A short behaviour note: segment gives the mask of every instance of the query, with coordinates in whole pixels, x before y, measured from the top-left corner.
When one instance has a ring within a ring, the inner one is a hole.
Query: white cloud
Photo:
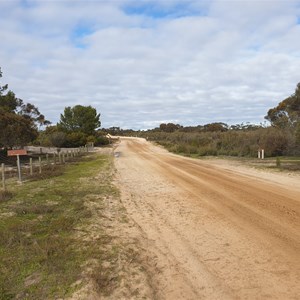
[[[3,80],[19,97],[36,104],[51,121],[56,122],[65,107],[78,104],[95,106],[101,114],[103,127],[116,126],[140,128],[156,126],[163,120],[188,125],[220,121],[232,123],[246,121],[261,122],[268,109],[293,92],[299,79],[300,55],[299,1],[144,1],[142,6],[135,1],[31,1],[22,6],[20,1],[0,1],[0,64],[4,75]],[[127,9],[128,5],[139,8],[129,14]],[[159,15],[159,8],[164,12]]]

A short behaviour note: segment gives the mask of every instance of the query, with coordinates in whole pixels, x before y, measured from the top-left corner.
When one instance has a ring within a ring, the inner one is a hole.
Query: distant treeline
[[[211,155],[244,156],[255,157],[259,148],[264,149],[267,156],[277,156],[288,155],[292,156],[300,154],[300,143],[296,141],[296,137],[291,130],[247,124],[241,124],[232,126],[228,126],[223,123],[214,123],[201,126],[194,126],[184,127],[177,124],[168,123],[170,124],[162,124],[157,128],[151,130],[143,131],[123,130],[115,127],[110,129],[105,129],[111,134],[126,136],[134,136],[143,137],[149,140],[154,141],[165,147],[170,151],[176,153],[195,157],[200,156]]]
[[[247,124],[228,125],[224,123],[212,123],[204,125],[192,126],[185,127],[178,124],[169,123],[160,125],[159,127],[145,131],[123,130],[115,126],[105,130],[111,134],[143,137],[156,142],[162,145],[172,152],[192,156],[218,155],[241,156],[256,157],[258,149],[264,149],[266,156],[283,156],[281,155],[293,156],[300,155],[300,82],[296,88],[295,93],[286,99],[282,101],[275,107],[270,109],[267,113],[265,119],[270,122],[270,126]]]

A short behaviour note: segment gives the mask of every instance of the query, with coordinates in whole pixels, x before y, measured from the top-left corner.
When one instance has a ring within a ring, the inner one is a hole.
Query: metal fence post
[[[18,172],[19,182],[22,183],[21,168],[20,160],[20,156],[18,154],[17,157],[17,164]]]
[[[30,159],[30,174],[32,177],[33,173],[33,161],[31,157]]]
[[[2,174],[2,186],[4,191],[6,191],[5,178],[5,167],[4,163],[1,164]]]
[[[39,156],[39,174],[43,173],[42,172],[42,163],[41,156]]]

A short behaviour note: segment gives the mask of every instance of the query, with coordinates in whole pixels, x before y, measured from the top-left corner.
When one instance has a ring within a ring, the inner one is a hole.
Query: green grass
[[[38,179],[27,182],[22,185],[8,186],[8,193],[0,192],[0,299],[47,299],[64,298],[71,294],[79,287],[71,284],[80,280],[85,263],[89,260],[94,259],[100,261],[113,258],[107,256],[116,256],[115,252],[105,253],[91,241],[79,239],[76,235],[76,231],[87,223],[92,214],[85,204],[85,198],[97,196],[98,201],[102,201],[107,196],[118,195],[118,191],[112,186],[110,173],[112,162],[110,157],[101,155],[85,156],[82,161],[65,167],[64,172],[58,172],[55,177]],[[109,243],[110,240],[104,233],[102,243]],[[102,278],[107,274],[101,274],[101,283],[112,279]],[[101,180],[96,177],[101,175]]]

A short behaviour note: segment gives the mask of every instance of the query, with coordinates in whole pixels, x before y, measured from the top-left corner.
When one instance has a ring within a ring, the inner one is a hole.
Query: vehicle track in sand
[[[173,154],[142,139],[132,138],[123,138],[115,151],[119,154],[115,161],[117,172],[117,183],[121,191],[122,202],[129,216],[140,229],[140,242],[144,248],[143,255],[146,267],[156,299],[300,299],[300,177],[289,178],[279,175],[273,180],[271,172],[268,177],[252,170],[249,175],[236,169],[225,168],[210,162],[181,157]]]

